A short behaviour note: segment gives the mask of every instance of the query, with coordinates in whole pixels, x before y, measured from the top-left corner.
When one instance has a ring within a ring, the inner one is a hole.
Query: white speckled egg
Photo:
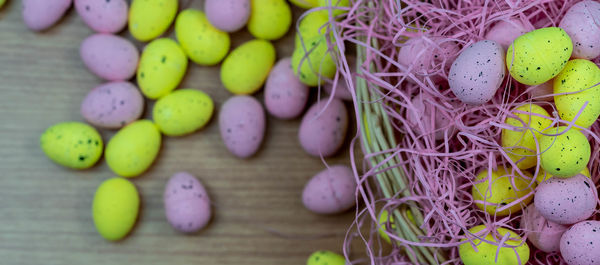
[[[556,178],[554,177],[542,182],[537,188],[534,199],[535,206],[543,217],[550,221],[560,224],[573,224],[584,220],[590,217],[596,209],[598,196],[596,188],[593,182],[586,176],[581,174],[568,178]]]
[[[59,21],[72,4],[72,0],[22,0],[22,15],[26,26],[30,29],[36,31],[42,31],[49,28]]]
[[[269,113],[274,116],[281,119],[291,119],[300,115],[304,109],[309,95],[309,88],[299,80],[297,76],[295,76],[291,65],[291,58],[287,57],[282,59],[272,68],[265,85],[264,99],[266,108]]]
[[[81,43],[80,50],[80,55],[87,68],[93,73],[101,78],[110,81],[123,81],[132,78],[136,71],[139,59],[139,53],[136,47],[128,40],[119,36],[108,34],[95,34],[88,37]]]
[[[139,90],[132,84],[124,81],[107,83],[99,86],[90,91],[84,99],[81,105],[81,114],[86,120],[95,126],[105,128],[113,129],[122,127],[138,119],[142,114],[144,106],[144,100]]]
[[[572,57],[574,58],[587,59],[594,59],[600,55],[600,27],[598,26],[600,23],[600,4],[596,1],[586,0],[573,5],[567,12],[560,22],[559,27],[565,30],[566,33],[570,36],[573,43],[573,50]]]
[[[222,105],[219,117],[219,125],[221,136],[227,148],[231,153],[240,158],[246,158],[251,156],[257,152],[261,144],[264,137],[266,122],[265,113],[263,108],[259,101],[250,96],[234,96],[229,99]]]
[[[502,20],[493,25],[485,35],[485,39],[492,40],[502,45],[504,49],[507,49],[516,38],[525,33],[529,31],[525,25],[519,19],[511,18],[510,19]]]
[[[333,165],[315,175],[306,185],[303,191],[302,200],[305,207],[311,211],[320,214],[335,214],[343,212],[355,205],[355,196],[356,184],[352,170],[348,167],[343,165]]]
[[[321,156],[326,157],[333,155],[339,150],[345,140],[348,124],[348,115],[343,102],[338,99],[333,99],[328,105],[328,99],[323,99],[311,106],[304,116],[299,129],[299,138],[301,145],[306,152],[311,155],[317,157]]]
[[[583,221],[572,226],[563,234],[560,243],[560,252],[565,261],[570,265],[593,265],[600,264],[600,221],[592,220]]]
[[[547,220],[539,213],[534,204],[530,204],[524,211],[520,222],[521,228],[525,230],[527,234],[527,240],[539,249],[545,252],[559,251],[561,237],[568,228],[567,226],[555,223]]]
[[[209,20],[212,25],[221,30],[227,32],[234,32],[239,30],[245,26],[250,16],[250,0],[205,0],[205,4],[204,9]]]
[[[93,30],[100,33],[116,33],[122,30],[126,26],[128,18],[128,13],[129,11],[127,2],[124,0],[75,0],[74,3],[77,12],[84,22]]]
[[[201,229],[207,225],[211,218],[211,201],[205,188],[199,180],[188,172],[178,172],[170,178],[165,188],[163,196],[166,216],[168,221],[172,227],[181,232],[186,233],[192,233]]]

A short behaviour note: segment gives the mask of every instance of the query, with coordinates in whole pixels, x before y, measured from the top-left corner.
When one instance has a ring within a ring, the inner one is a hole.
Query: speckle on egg
[[[597,192],[595,186],[590,184],[590,179],[580,174],[569,178],[561,178],[553,177],[541,183],[537,188],[534,199],[535,206],[543,217],[550,221],[560,224],[572,224],[589,218],[595,211],[597,204]]]
[[[570,265],[595,265],[600,264],[600,221],[592,220],[580,222],[570,227],[562,236],[560,244],[560,252],[565,261]]]
[[[186,233],[193,233],[205,227],[210,221],[212,214],[210,198],[205,188],[199,180],[188,172],[178,172],[170,178],[165,188],[163,195],[166,217],[172,227],[181,232]]]

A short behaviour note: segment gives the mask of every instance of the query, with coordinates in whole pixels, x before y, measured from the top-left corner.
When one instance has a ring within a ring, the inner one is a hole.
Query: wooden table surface
[[[306,210],[301,203],[301,190],[311,176],[324,168],[322,161],[303,152],[296,137],[300,120],[284,121],[269,118],[265,140],[260,151],[252,159],[240,160],[230,155],[221,141],[216,118],[204,129],[191,135],[178,138],[163,137],[163,145],[156,162],[147,173],[133,180],[139,191],[142,203],[138,222],[128,237],[117,243],[107,242],[95,232],[91,214],[92,196],[101,181],[114,176],[103,159],[91,170],[73,171],[52,163],[39,148],[39,136],[47,127],[62,121],[84,121],[79,112],[80,104],[87,92],[103,82],[87,71],[78,54],[79,43],[93,32],[86,27],[72,8],[58,25],[43,33],[30,32],[22,22],[20,1],[10,0],[0,11],[0,264],[14,265],[27,264],[112,264],[305,264],[307,256],[316,250],[327,249],[340,252],[345,233],[354,218],[354,211],[336,216],[318,216]],[[214,215],[211,224],[198,234],[187,236],[175,232],[166,221],[162,200],[162,193],[168,178],[177,171],[189,171],[201,179],[214,203]],[[212,96],[218,108],[230,95],[219,82],[219,67],[203,67],[192,64],[180,87],[201,89]],[[284,38],[275,42],[279,58],[291,55],[293,47],[293,32],[289,32]],[[244,30],[231,35],[234,48],[252,37]],[[327,160],[328,164],[349,162],[347,139],[345,151]],[[101,131],[106,142],[115,131]],[[147,101],[145,116],[149,118],[152,102]],[[193,1],[190,6],[202,9],[201,1]],[[294,8],[294,18],[298,18],[302,10]],[[289,237],[274,234],[268,230],[278,231]],[[262,102],[262,92],[257,95]],[[124,31],[123,36],[131,37]]]

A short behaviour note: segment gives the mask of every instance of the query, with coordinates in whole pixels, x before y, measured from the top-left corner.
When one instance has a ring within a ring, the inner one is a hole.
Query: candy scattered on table
[[[199,180],[188,172],[178,172],[170,178],[165,188],[163,196],[166,216],[168,221],[174,229],[184,233],[193,233],[198,231],[206,226],[210,220],[212,215],[211,204],[210,198],[205,188]]]
[[[124,238],[131,231],[137,220],[140,206],[140,201],[137,189],[134,184],[127,180],[122,178],[111,178],[103,182],[98,188],[94,196],[92,209],[93,219],[94,223],[99,234],[107,240],[115,241]]]

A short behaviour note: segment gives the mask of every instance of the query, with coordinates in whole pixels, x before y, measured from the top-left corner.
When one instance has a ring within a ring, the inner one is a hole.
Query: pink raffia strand
[[[540,167],[528,170],[535,178],[528,178],[507,156],[508,149],[500,147],[501,130],[515,128],[503,123],[507,117],[517,118],[511,113],[517,106],[527,103],[536,103],[546,108],[551,115],[552,125],[578,126],[560,119],[553,104],[528,96],[531,88],[518,83],[508,76],[492,100],[486,104],[475,106],[461,103],[449,89],[447,81],[448,67],[452,62],[443,61],[426,65],[417,71],[414,65],[401,65],[398,61],[399,50],[407,39],[420,37],[435,48],[446,42],[457,43],[461,50],[485,37],[486,30],[496,22],[511,19],[520,20],[528,29],[556,26],[569,8],[580,0],[402,0],[352,0],[346,17],[330,18],[329,29],[335,37],[335,42],[329,44],[347,55],[354,53],[353,46],[364,50],[364,62],[358,66],[360,74],[349,66],[345,56],[337,56],[338,72],[331,82],[335,90],[338,82],[344,82],[353,94],[357,123],[364,123],[359,110],[359,104],[380,104],[391,123],[397,144],[389,149],[366,154],[360,166],[355,160],[357,143],[365,149],[360,133],[351,143],[353,167],[359,186],[357,190],[357,201],[364,202],[364,208],[357,208],[355,221],[345,237],[344,253],[348,258],[353,240],[364,242],[368,258],[356,260],[351,263],[388,264],[413,264],[409,258],[417,247],[431,247],[439,249],[446,258],[434,257],[441,264],[460,264],[456,246],[476,238],[485,241],[482,235],[470,235],[467,230],[476,225],[486,225],[498,243],[486,241],[497,246],[515,248],[503,244],[508,238],[497,235],[495,228],[502,227],[511,229],[525,239],[525,231],[518,226],[521,217],[520,213],[502,217],[487,214],[476,207],[470,192],[476,175],[483,170],[492,170],[502,165],[512,169],[512,175],[523,178],[533,186]],[[419,211],[418,215],[424,220],[415,226],[424,234],[414,241],[395,235],[389,223],[384,224],[394,244],[390,251],[378,234],[378,217],[382,211],[406,210],[411,206]],[[377,175],[390,170],[398,170],[405,173],[405,190],[395,190],[391,198],[384,197]],[[589,137],[593,149],[589,167],[595,173],[600,165],[600,126],[597,122],[590,129],[578,127]],[[532,247],[529,264],[565,264],[558,253],[544,253]],[[429,116],[417,121],[408,122],[408,116],[416,109],[410,100],[417,95],[432,110]],[[370,95],[370,102],[360,99],[355,87],[360,78],[366,80]],[[435,128],[435,116],[447,117],[448,127]],[[518,204],[525,208],[522,198],[500,209]],[[443,132],[444,140],[435,140],[436,131]],[[369,160],[376,157],[381,158],[375,166]],[[395,165],[389,166],[388,161],[397,161]],[[592,175],[594,182],[598,182],[598,176]],[[519,129],[533,130],[526,126]]]

